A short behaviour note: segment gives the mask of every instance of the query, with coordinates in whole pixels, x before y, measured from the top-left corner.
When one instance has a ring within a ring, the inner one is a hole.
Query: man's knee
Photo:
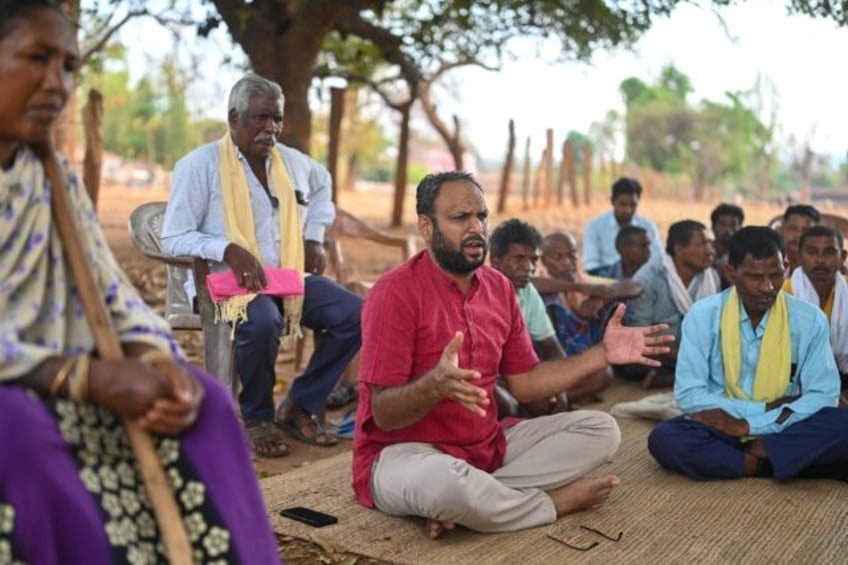
[[[656,425],[649,435],[647,441],[649,453],[661,464],[666,467],[673,468],[677,467],[676,462],[681,458],[681,454],[685,452],[686,435],[682,429],[680,418],[663,421]]]
[[[363,301],[362,297],[345,289],[340,286],[335,286],[333,291],[339,294],[333,305],[330,312],[332,325],[344,327],[355,327],[358,332],[361,322],[361,313]]]
[[[375,502],[380,510],[394,514],[401,514],[408,512],[418,515],[436,518],[440,511],[449,508],[453,514],[472,507],[474,502],[470,493],[468,477],[472,470],[468,462],[440,453],[416,458],[415,465],[401,459],[396,461],[401,465],[382,466],[378,464],[379,473],[375,478],[380,487],[378,490],[389,495],[385,497],[375,497]],[[397,506],[397,499],[388,493],[401,493],[404,508]]]
[[[304,324],[313,329],[330,329],[347,332],[351,331],[359,333],[361,312],[363,301],[362,297],[329,280],[316,278],[311,285],[307,284],[307,291],[304,298]]]
[[[278,338],[282,331],[285,320],[278,304],[273,298],[263,295],[258,295],[248,304],[247,320],[239,324],[236,334],[247,334],[253,337],[266,336],[271,336]]]
[[[620,429],[614,417],[608,413],[594,410],[580,410],[566,414],[572,418],[578,418],[577,425],[582,432],[590,434],[596,438],[599,444],[605,446],[609,457],[612,457],[619,448],[621,440],[621,434]]]
[[[606,447],[607,454],[606,459],[611,459],[618,450],[621,442],[621,434],[620,429],[614,417],[607,413],[603,412],[597,412],[595,418],[594,428],[602,445]]]

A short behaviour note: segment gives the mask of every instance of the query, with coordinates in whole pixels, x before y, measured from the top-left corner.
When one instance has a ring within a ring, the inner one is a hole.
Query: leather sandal
[[[265,458],[277,458],[282,457],[288,454],[289,450],[280,433],[270,422],[260,422],[247,427],[246,429],[253,453],[258,457]]]
[[[296,414],[288,420],[277,420],[275,423],[278,428],[288,433],[291,437],[303,443],[320,447],[331,447],[337,445],[338,439],[326,432],[318,419],[314,416],[308,414],[301,410],[297,410]],[[312,433],[304,431],[310,429]]]

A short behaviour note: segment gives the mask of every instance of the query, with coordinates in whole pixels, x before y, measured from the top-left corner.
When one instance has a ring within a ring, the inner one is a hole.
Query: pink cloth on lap
[[[269,285],[258,293],[277,296],[300,295],[304,294],[304,284],[296,269],[269,268],[263,268]],[[228,270],[206,276],[206,283],[213,302],[218,302],[228,297],[248,294],[247,289],[239,285],[233,272]]]

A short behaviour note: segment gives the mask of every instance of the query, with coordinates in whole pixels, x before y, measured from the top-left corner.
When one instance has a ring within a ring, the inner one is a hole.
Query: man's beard
[[[463,241],[463,243],[476,240],[482,242],[484,246],[483,251],[479,258],[469,259],[464,255],[461,248],[455,249],[448,243],[439,229],[438,225],[433,218],[433,232],[430,246],[434,257],[439,266],[446,271],[457,274],[468,274],[474,271],[484,263],[488,249],[488,242],[481,236],[470,236]]]

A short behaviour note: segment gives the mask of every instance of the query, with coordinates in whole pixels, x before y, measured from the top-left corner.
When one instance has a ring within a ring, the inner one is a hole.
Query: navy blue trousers
[[[817,478],[829,478],[848,481],[848,410],[827,407],[776,434],[762,436],[762,440],[776,480],[788,480],[796,477]],[[648,437],[648,448],[653,457],[665,468],[685,474],[696,480],[704,481],[744,477],[744,443],[699,422],[680,416],[657,425]]]
[[[302,325],[316,332],[315,349],[304,372],[294,380],[288,393],[288,400],[311,414],[323,412],[326,399],[348,364],[358,351],[361,343],[360,317],[362,298],[325,277],[313,275],[305,278],[305,292],[302,319]],[[275,381],[275,363],[285,322],[282,312],[282,301],[276,297],[259,295],[248,305],[248,320],[237,326],[235,340],[235,366],[242,385],[239,402],[245,424],[272,420],[274,416],[273,388]]]

